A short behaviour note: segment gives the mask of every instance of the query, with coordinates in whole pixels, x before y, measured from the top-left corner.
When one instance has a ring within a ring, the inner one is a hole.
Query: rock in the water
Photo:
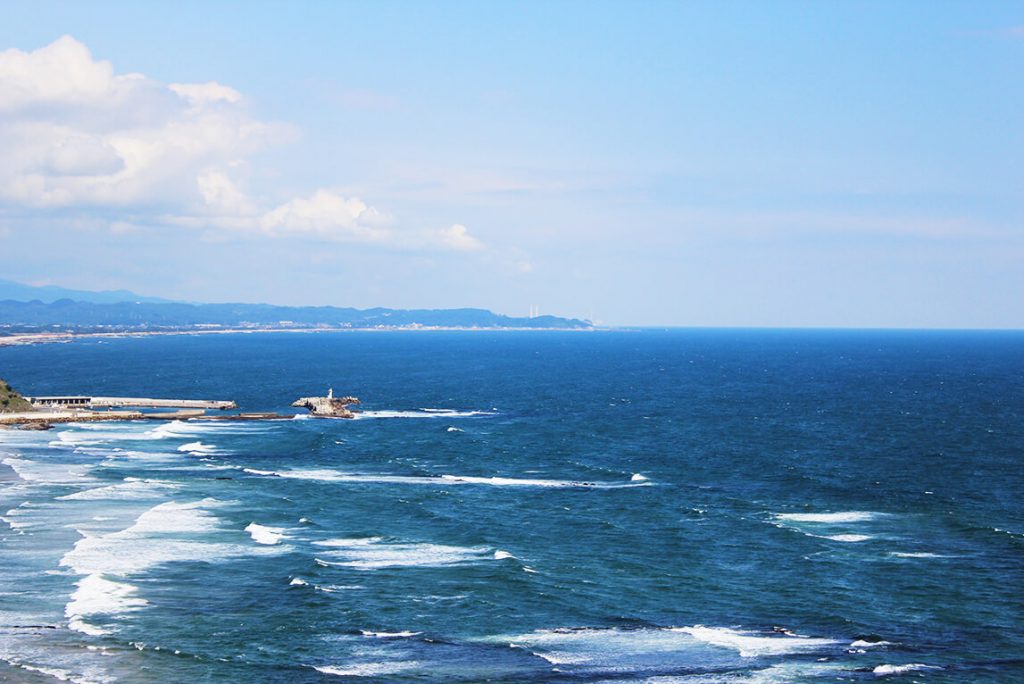
[[[292,403],[292,407],[307,408],[312,415],[319,417],[354,418],[355,414],[348,406],[361,403],[359,399],[353,396],[337,397],[333,396],[332,388],[325,397],[303,397]]]

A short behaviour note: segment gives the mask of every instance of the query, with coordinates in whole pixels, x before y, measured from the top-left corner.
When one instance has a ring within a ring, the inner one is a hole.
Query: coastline
[[[245,334],[274,333],[296,333],[421,332],[439,331],[462,332],[592,332],[600,329],[595,327],[581,328],[486,327],[410,326],[394,326],[390,327],[356,328],[348,327],[312,328],[274,327],[248,328],[188,329],[158,331],[78,332],[43,333],[17,333],[7,336],[0,336],[0,347],[53,343],[67,343],[82,339],[92,339],[186,335]]]

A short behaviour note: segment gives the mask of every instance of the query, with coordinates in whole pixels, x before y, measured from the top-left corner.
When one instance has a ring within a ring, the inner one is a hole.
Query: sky
[[[409,308],[480,307],[511,315],[539,312],[591,319],[603,325],[1024,328],[1024,4],[1013,2],[410,2],[35,2],[0,2],[0,278],[83,289],[121,289],[182,300]]]

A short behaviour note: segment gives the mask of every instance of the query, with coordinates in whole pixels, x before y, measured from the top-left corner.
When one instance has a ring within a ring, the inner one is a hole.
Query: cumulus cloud
[[[386,242],[391,236],[386,227],[391,218],[357,198],[346,198],[328,190],[321,189],[309,197],[297,198],[279,206],[263,215],[260,220],[260,228],[269,233],[294,233],[312,234],[331,239],[362,242]]]
[[[483,249],[483,244],[476,238],[470,235],[467,228],[463,225],[459,224],[454,224],[448,228],[440,231],[440,237],[443,244],[456,251],[478,251]]]
[[[270,237],[286,235],[310,239],[370,243],[406,248],[444,248],[456,251],[482,250],[483,244],[458,223],[442,231],[400,229],[392,217],[356,197],[346,197],[329,189],[319,189],[306,196],[278,198],[263,205],[249,196],[239,175],[255,152],[290,139],[295,133],[289,125],[260,121],[251,115],[241,92],[218,82],[165,84],[137,73],[117,74],[111,62],[95,59],[84,44],[67,35],[46,46],[29,52],[11,48],[0,54],[0,206],[107,212],[115,224],[119,213],[130,213],[135,221]]]

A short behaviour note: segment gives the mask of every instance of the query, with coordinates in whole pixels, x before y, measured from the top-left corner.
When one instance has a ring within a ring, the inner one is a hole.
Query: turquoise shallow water
[[[740,682],[843,681],[1024,681],[1024,335],[1014,333],[763,331],[642,331],[630,332],[264,334],[107,340],[0,349],[0,374],[28,394],[70,393],[235,398],[245,410],[286,410],[294,398],[327,390],[359,395],[366,409],[360,421],[296,420],[254,423],[113,423],[59,427],[49,432],[0,431],[0,657],[23,673],[40,671],[81,682],[562,681]]]

